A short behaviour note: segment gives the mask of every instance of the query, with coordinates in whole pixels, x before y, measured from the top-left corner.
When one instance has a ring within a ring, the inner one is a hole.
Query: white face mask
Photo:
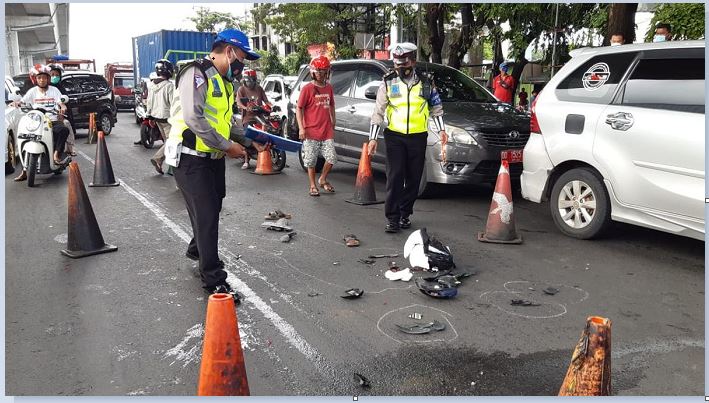
[[[619,46],[622,44],[617,42],[613,42],[609,45],[612,46]]]
[[[653,36],[653,42],[665,42],[666,40],[666,39],[665,35],[657,34]]]

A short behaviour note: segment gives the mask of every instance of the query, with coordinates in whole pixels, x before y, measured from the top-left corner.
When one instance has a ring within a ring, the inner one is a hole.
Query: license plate
[[[521,163],[523,160],[523,150],[521,149],[516,149],[512,150],[505,150],[501,152],[501,160],[507,160],[509,164],[510,163]]]

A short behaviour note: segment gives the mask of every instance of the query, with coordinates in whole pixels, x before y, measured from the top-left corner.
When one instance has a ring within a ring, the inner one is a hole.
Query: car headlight
[[[479,145],[472,133],[466,130],[453,126],[447,126],[447,132],[449,137],[449,141],[457,144],[464,145],[472,145],[477,146]]]
[[[42,124],[43,120],[42,116],[39,114],[35,113],[31,113],[26,115],[27,119],[25,121],[25,130],[29,132],[33,132],[39,129]]]

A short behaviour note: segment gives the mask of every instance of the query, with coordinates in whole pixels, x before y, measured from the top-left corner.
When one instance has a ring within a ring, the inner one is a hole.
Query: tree
[[[603,46],[609,46],[611,37],[613,34],[622,33],[626,43],[633,43],[635,40],[635,14],[638,7],[638,3],[613,3],[608,5],[608,17],[607,21],[606,34],[603,41]]]
[[[651,25],[645,37],[645,41],[651,42],[654,35],[654,31],[656,23],[669,23],[672,27],[672,40],[682,40],[703,39],[705,36],[705,7],[704,3],[663,3],[657,8],[651,21]]]
[[[287,70],[279,57],[278,50],[275,45],[271,45],[268,52],[263,51],[259,51],[262,57],[259,61],[262,73],[265,75],[274,74],[288,74]]]
[[[189,20],[195,23],[196,30],[200,32],[214,32],[228,28],[236,28],[246,32],[250,29],[249,24],[239,17],[237,17],[230,13],[213,11],[206,7],[197,7],[196,13],[196,17],[188,17]]]
[[[446,19],[446,3],[427,3],[425,6],[425,19],[429,34],[429,38],[428,42],[430,46],[431,52],[430,58],[433,63],[442,63],[442,50],[445,38],[444,23]]]

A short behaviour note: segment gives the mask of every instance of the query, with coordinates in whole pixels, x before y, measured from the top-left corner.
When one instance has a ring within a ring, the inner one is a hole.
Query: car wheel
[[[603,183],[593,171],[587,168],[575,168],[561,175],[554,184],[550,199],[550,208],[553,219],[557,227],[566,235],[580,239],[589,239],[599,236],[608,226],[610,222],[610,206],[608,193]]]
[[[111,132],[113,125],[111,119],[111,115],[107,112],[103,112],[99,117],[99,118],[98,122],[101,129],[104,133],[104,135],[109,135]]]
[[[7,153],[8,161],[6,162],[5,173],[6,175],[11,174],[15,172],[16,158],[14,137],[12,133],[8,133],[7,137],[8,141],[7,146]]]
[[[27,181],[28,187],[34,187],[35,183],[35,176],[37,171],[39,154],[30,154],[29,159],[27,171]]]
[[[315,170],[318,174],[321,171],[324,166],[325,162],[325,159],[321,157],[318,157],[315,168]],[[299,161],[301,166],[303,170],[307,172],[307,168],[304,163],[303,156],[304,150],[302,146],[299,153],[298,152],[299,157]]]

